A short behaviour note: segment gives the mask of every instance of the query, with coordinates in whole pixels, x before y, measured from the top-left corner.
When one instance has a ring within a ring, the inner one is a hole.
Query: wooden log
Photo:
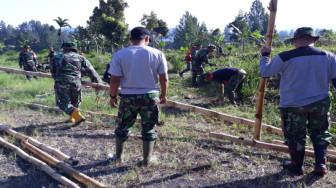
[[[256,117],[254,133],[254,139],[259,140],[260,140],[261,134],[260,136],[261,131],[262,117],[263,115],[264,97],[265,90],[267,79],[261,77],[260,80],[258,90],[256,113],[255,117]],[[270,11],[270,16],[268,22],[268,26],[266,36],[266,44],[265,46],[270,49],[272,48],[272,43],[275,29],[274,28],[276,15],[277,9],[277,0],[271,0],[268,8]]]
[[[248,126],[253,127],[255,126],[255,122],[252,120],[247,119],[233,116],[230,116],[230,115],[218,112],[203,108],[191,105],[175,102],[168,100],[167,101],[166,105],[172,107],[187,110],[192,111],[198,113],[204,114],[210,116],[227,121],[239,124],[247,125]],[[270,125],[264,124],[263,123],[261,129],[275,134],[282,135],[283,135],[283,133],[281,129]]]
[[[73,169],[72,167],[68,166],[63,162],[56,159],[45,152],[29,143],[28,140],[24,140],[26,141],[22,141],[22,145],[30,151],[41,158],[49,164],[63,171],[73,178],[89,187],[107,187],[107,186],[93,179],[82,173],[77,170]]]
[[[0,124],[0,129],[12,136],[21,140],[29,140],[30,143],[39,148],[55,156],[61,160],[71,165],[77,165],[79,162],[71,157],[56,149],[49,146],[43,144],[36,140],[32,138],[17,132],[9,127],[5,125]]]
[[[18,147],[10,143],[9,143],[2,138],[0,138],[0,144],[5,147],[13,151],[17,154],[23,159],[36,166],[40,169],[45,172],[52,177],[52,178],[61,183],[67,187],[76,188],[80,188],[79,186],[65,177],[59,174],[45,163],[29,155]]]
[[[272,143],[277,145],[286,146],[283,142],[284,141],[276,140],[272,140]],[[334,150],[328,149],[327,152],[328,154],[336,156],[336,151]],[[305,149],[308,150],[314,151],[314,148],[310,146],[306,146]]]
[[[289,153],[288,147],[264,142],[256,140],[247,139],[242,137],[232,136],[233,135],[222,134],[211,132],[209,134],[210,138],[211,137],[224,140],[228,140],[237,143],[250,146],[268,150],[276,151],[285,153]],[[327,155],[328,161],[335,163],[336,163],[336,156],[332,155]],[[305,155],[311,157],[315,157],[315,156],[314,152],[310,150],[306,150],[305,153]]]
[[[332,44],[336,44],[336,41],[327,39],[319,39],[318,42],[323,42]]]

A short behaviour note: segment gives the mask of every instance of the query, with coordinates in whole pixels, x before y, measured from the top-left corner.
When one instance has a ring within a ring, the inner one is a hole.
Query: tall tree
[[[236,17],[234,21],[230,23],[227,27],[230,29],[231,33],[230,32],[230,37],[229,39],[233,41],[238,41],[238,39],[241,34],[241,33],[238,32],[244,31],[248,29],[248,26],[245,18],[243,14],[242,10],[240,10],[238,15]]]
[[[129,5],[123,0],[107,0],[105,3],[105,0],[99,0],[99,7],[95,7],[93,11],[93,15],[89,19],[88,23],[90,32],[95,39],[101,39],[101,35],[108,40],[108,44],[112,46],[112,47],[121,48],[123,44],[125,44],[127,40],[127,26],[125,23],[124,11]]]
[[[260,0],[255,0],[250,8],[250,12],[246,15],[246,20],[248,24],[249,28],[252,32],[256,31],[260,31],[260,33],[264,35],[267,31],[267,27],[269,15],[265,10]]]
[[[175,28],[174,33],[174,44],[175,48],[179,49],[182,47],[189,47],[194,44],[197,43],[202,43],[200,44],[207,42],[207,29],[205,23],[202,23],[202,25],[199,24],[197,18],[193,16],[187,11],[185,13],[180,20],[180,24]]]
[[[61,38],[62,36],[62,28],[66,27],[70,27],[71,28],[70,24],[67,22],[70,20],[66,19],[63,19],[59,17],[56,17],[58,18],[53,20],[60,26],[58,27],[60,27],[58,31],[58,37]]]
[[[143,16],[140,21],[141,25],[142,25],[148,29],[152,34],[154,36],[150,36],[156,41],[158,39],[162,39],[162,38],[167,36],[169,30],[166,23],[162,19],[158,19],[157,16],[158,15],[153,12],[155,11],[151,11],[149,15],[145,14],[143,14]]]

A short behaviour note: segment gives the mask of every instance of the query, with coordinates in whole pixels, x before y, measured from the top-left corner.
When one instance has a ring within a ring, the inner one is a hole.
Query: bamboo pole
[[[286,146],[288,146],[284,144],[283,141],[277,140],[272,140],[272,143],[277,145]],[[336,151],[334,150],[328,149],[327,152],[328,154],[336,156]],[[314,151],[314,148],[309,146],[306,146],[305,149],[308,150]]]
[[[247,125],[248,126],[253,127],[255,126],[255,122],[252,120],[247,119],[233,116],[230,116],[230,115],[218,112],[203,108],[191,105],[175,102],[168,100],[167,101],[166,105],[172,107],[187,110],[194,112],[203,114],[227,121],[239,124]],[[281,129],[270,125],[264,124],[262,124],[261,129],[275,134],[282,135],[283,135],[283,133]]]
[[[59,174],[45,163],[45,162],[39,160],[29,155],[18,147],[10,143],[9,143],[2,138],[0,138],[0,144],[5,147],[13,151],[17,154],[23,159],[36,166],[40,169],[45,172],[52,177],[52,178],[61,183],[67,187],[76,188],[80,188],[79,186],[65,177]]]
[[[259,84],[257,102],[256,113],[255,117],[256,117],[254,133],[254,139],[259,140],[260,140],[261,136],[260,137],[261,132],[262,116],[263,112],[264,100],[264,96],[267,79],[261,77],[260,80]],[[269,6],[270,14],[266,36],[266,47],[270,49],[272,48],[272,42],[274,34],[274,28],[276,15],[277,9],[277,0],[271,0]]]
[[[32,144],[37,147],[55,156],[61,160],[71,165],[77,165],[79,162],[71,157],[56,149],[49,146],[45,145],[34,139],[30,137],[17,132],[9,127],[5,125],[0,124],[0,129],[12,136],[21,140],[27,140]]]
[[[210,138],[211,137],[224,140],[228,140],[236,143],[246,145],[263,149],[276,151],[285,153],[289,153],[288,147],[264,142],[261,141],[248,139],[241,137],[234,136],[225,134],[222,134],[211,132],[209,134]],[[336,163],[336,156],[334,155],[327,155],[328,162],[329,161],[335,163]],[[311,157],[315,157],[315,156],[314,152],[310,150],[306,150],[305,153],[305,155]]]
[[[21,142],[23,146],[33,153],[41,158],[49,164],[63,171],[73,178],[89,187],[107,187],[107,186],[97,181],[78,171],[68,166],[63,162],[56,159],[45,152],[34,146],[27,141],[29,140],[26,140]]]

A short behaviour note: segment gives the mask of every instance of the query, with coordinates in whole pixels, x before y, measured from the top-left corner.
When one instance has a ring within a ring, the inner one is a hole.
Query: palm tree
[[[67,21],[70,21],[67,19],[63,19],[59,17],[56,19],[53,20],[56,21],[60,28],[59,27],[58,33],[58,37],[61,38],[62,34],[62,28],[64,27],[68,27],[72,28],[71,27]]]

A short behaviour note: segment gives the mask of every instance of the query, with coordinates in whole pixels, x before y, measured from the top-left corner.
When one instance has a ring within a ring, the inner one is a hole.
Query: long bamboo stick
[[[80,188],[79,186],[65,177],[59,174],[45,163],[45,162],[39,160],[29,155],[18,147],[10,143],[9,143],[2,138],[0,138],[0,144],[5,147],[13,151],[17,154],[23,159],[31,163],[36,166],[40,169],[45,172],[57,181],[58,181],[67,187],[76,188]]]
[[[34,146],[27,141],[29,140],[24,140],[26,141],[22,141],[22,145],[30,151],[41,158],[49,164],[57,168],[62,170],[68,174],[70,176],[80,182],[88,186],[89,187],[107,187],[107,186],[97,181],[78,171],[68,166],[63,162],[56,159],[45,152]]]
[[[167,100],[166,106],[187,110],[211,116],[220,119],[231,122],[245,125],[253,127],[255,127],[255,121],[243,118],[228,115],[228,114],[221,113],[213,111],[208,109],[186,104],[181,103],[169,100]],[[282,135],[283,135],[283,133],[281,129],[270,125],[265,124],[261,124],[261,129],[275,134]],[[98,89],[107,90],[109,90],[109,87],[101,84],[97,86],[97,84],[95,83],[86,82],[82,81],[83,85],[87,84],[91,86],[98,87]],[[0,67],[0,71],[1,70],[9,72],[16,72],[19,74],[32,73],[28,71],[23,71],[19,70]],[[42,74],[46,75],[45,73],[40,73],[38,74]],[[42,108],[42,105],[37,105]],[[52,108],[57,108],[55,107],[49,107]],[[51,79],[51,75],[49,75],[50,77]]]
[[[167,101],[166,105],[172,107],[187,110],[203,114],[218,118],[223,120],[239,124],[247,125],[248,126],[253,127],[255,126],[255,122],[252,120],[247,119],[233,116],[226,114],[218,112],[203,108],[191,105],[175,102],[168,100]],[[264,124],[262,124],[261,129],[275,134],[282,135],[283,135],[283,133],[281,129],[270,125]]]
[[[9,134],[10,135],[14,136],[16,138],[23,140],[29,140],[30,143],[39,148],[55,156],[61,160],[71,165],[77,165],[79,162],[71,157],[56,149],[49,146],[45,145],[34,139],[30,137],[17,132],[9,127],[5,125],[0,124],[0,129]]]
[[[247,139],[242,137],[232,136],[233,135],[222,134],[211,132],[209,134],[210,138],[211,137],[224,140],[228,140],[237,143],[250,146],[264,149],[269,150],[277,151],[280,152],[289,153],[288,147],[264,142],[256,140]],[[336,156],[328,154],[327,157],[330,162],[336,163]],[[315,156],[314,152],[310,150],[306,150],[305,153],[305,155],[311,157],[315,157]]]
[[[276,140],[272,140],[272,143],[277,145],[286,146],[283,142],[284,141]],[[328,148],[327,153],[331,155],[335,155],[336,157],[336,151],[334,150],[329,149]],[[309,146],[306,146],[305,149],[308,150],[314,151],[314,148]]]
[[[264,102],[264,96],[267,79],[262,77],[261,76],[258,91],[259,89],[257,100],[256,117],[254,135],[254,139],[259,140],[260,140],[261,127]],[[269,6],[270,14],[266,36],[266,47],[270,49],[272,48],[272,43],[274,32],[274,28],[276,15],[277,9],[277,0],[271,0]]]

